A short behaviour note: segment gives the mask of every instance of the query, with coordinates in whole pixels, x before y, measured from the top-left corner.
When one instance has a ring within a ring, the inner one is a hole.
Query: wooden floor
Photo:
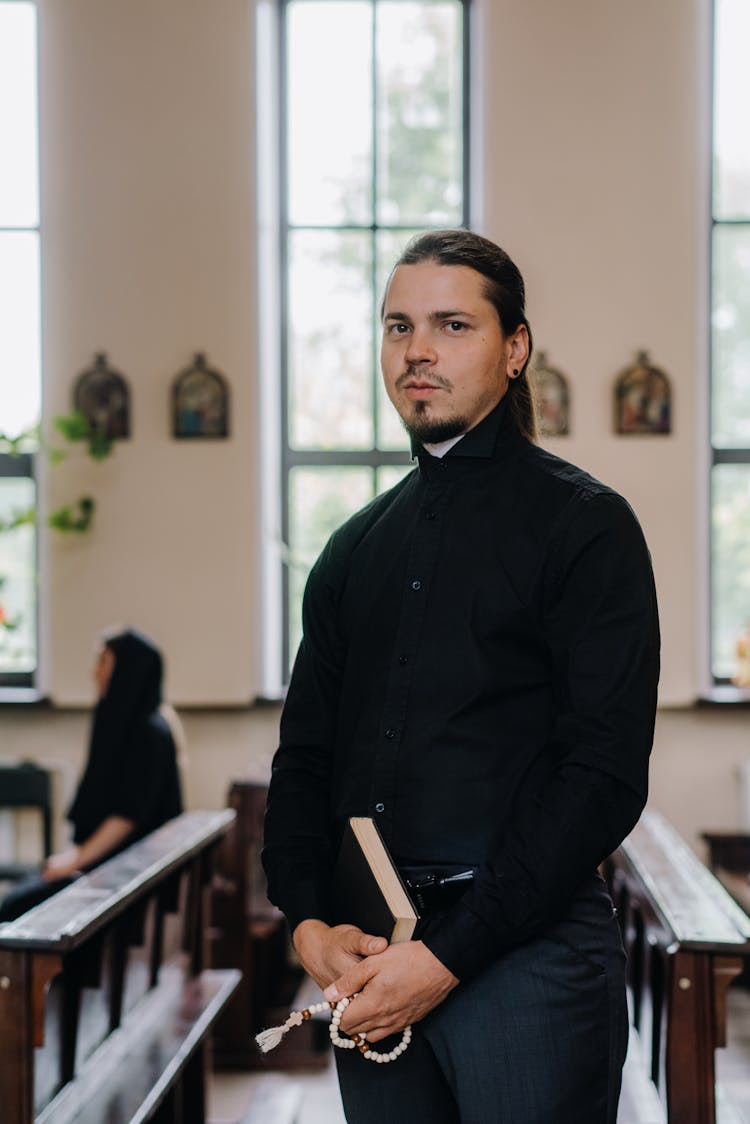
[[[332,1061],[324,1072],[312,1074],[266,1073],[260,1074],[224,1073],[213,1075],[209,1102],[209,1124],[345,1124]],[[718,1088],[718,1124],[750,1124],[750,991],[734,988],[729,992],[730,1026],[728,1047],[717,1054]],[[618,1115],[618,1124],[666,1124],[658,1100],[645,1097],[637,1103],[623,1096]],[[638,1064],[638,1042],[634,1039],[626,1066]]]

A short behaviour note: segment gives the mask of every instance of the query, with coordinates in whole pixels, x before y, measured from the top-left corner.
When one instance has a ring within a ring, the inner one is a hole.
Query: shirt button
[[[425,519],[429,521],[435,520],[436,516],[436,515],[434,511],[429,511],[425,512]]]
[[[379,813],[385,812],[384,811],[386,806],[382,803],[377,803],[375,806],[375,811]]]
[[[388,728],[385,732],[386,738],[391,739],[395,738],[397,735],[397,730],[393,728]]]
[[[398,663],[403,666],[409,662],[409,656],[406,654],[402,654],[398,656]]]
[[[412,590],[417,591],[421,590],[422,583],[418,580],[414,580],[411,584]]]

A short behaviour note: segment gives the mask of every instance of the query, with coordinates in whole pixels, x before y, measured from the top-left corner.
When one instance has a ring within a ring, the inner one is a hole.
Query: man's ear
[[[508,339],[509,346],[507,368],[507,374],[509,378],[516,378],[523,368],[529,357],[529,333],[526,325],[522,323]]]

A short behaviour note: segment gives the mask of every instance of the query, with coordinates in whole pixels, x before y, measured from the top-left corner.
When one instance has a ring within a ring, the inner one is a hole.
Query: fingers
[[[384,1011],[382,1004],[373,1005],[368,999],[366,991],[355,997],[345,1010],[340,1026],[341,1031],[349,1036],[365,1035],[368,1041],[375,1043],[391,1035],[400,1034],[410,1020],[404,1011]]]
[[[336,1002],[361,990],[372,976],[374,971],[369,962],[365,960],[359,963],[356,967],[344,973],[324,990],[324,996],[327,1001]]]
[[[403,1026],[389,1026],[385,1027],[378,1027],[372,1030],[366,1032],[366,1040],[373,1045],[392,1035],[403,1033]]]
[[[362,933],[360,936],[359,947],[357,951],[364,955],[373,955],[384,951],[388,946],[388,942],[385,938]]]
[[[364,956],[376,954],[383,951],[389,946],[386,938],[364,933],[355,926],[344,930],[342,934],[342,943],[345,950],[358,956]]]
[[[353,973],[348,973],[323,993],[327,996],[333,993],[334,986],[340,996],[353,996],[343,1012],[340,1025],[342,1031],[349,1035],[366,1033],[369,1039],[374,1032],[379,1039],[400,1031],[410,1020],[406,1015],[406,1010],[401,1004],[391,1005],[387,992],[379,985],[374,971],[369,981],[364,984],[355,985]],[[346,978],[352,982],[349,988],[345,982]]]

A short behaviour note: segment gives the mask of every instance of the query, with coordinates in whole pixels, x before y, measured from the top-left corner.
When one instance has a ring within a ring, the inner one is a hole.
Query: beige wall
[[[660,711],[651,766],[650,803],[664,813],[692,846],[701,851],[699,832],[705,829],[750,830],[741,798],[739,772],[749,755],[747,714],[735,709],[675,710]],[[187,765],[184,774],[186,803],[190,807],[223,807],[230,780],[255,766],[268,767],[276,745],[279,708],[269,706],[238,710],[181,711],[188,746]],[[72,796],[85,755],[89,719],[86,712],[69,710],[38,711],[12,708],[0,713],[0,760],[33,759],[53,770],[56,812],[56,845],[61,848],[67,841],[67,828],[63,816]]]
[[[81,539],[46,536],[42,556],[44,683],[57,705],[80,705],[88,699],[88,667],[94,634],[104,625],[129,620],[152,632],[170,655],[170,692],[176,703],[222,705],[248,702],[260,689],[261,515],[259,377],[256,275],[254,5],[250,0],[40,0],[45,417],[69,409],[73,379],[101,348],[126,375],[133,390],[133,436],[99,467],[80,457],[45,475],[46,502],[53,506],[90,491],[99,504],[94,531]],[[706,0],[603,4],[598,0],[477,0],[475,7],[475,186],[477,224],[511,250],[527,276],[530,313],[538,345],[572,378],[573,437],[552,442],[555,450],[589,468],[628,496],[643,522],[654,555],[664,631],[663,703],[688,704],[699,692],[705,581],[704,457],[706,172]],[[232,386],[232,438],[214,443],[176,442],[169,437],[168,392],[172,377],[200,348],[226,374]],[[611,432],[612,378],[644,347],[675,381],[675,433],[669,437],[616,439]]]
[[[626,495],[640,516],[653,555],[663,627],[662,703],[684,704],[698,694],[700,649],[705,631],[703,616],[705,517],[701,502],[705,468],[706,414],[702,408],[707,375],[705,341],[708,220],[707,69],[706,4],[681,0],[634,0],[626,5],[577,0],[555,5],[544,0],[490,0],[480,5],[487,29],[482,38],[485,103],[481,137],[485,155],[484,228],[517,258],[527,281],[529,310],[537,344],[573,381],[572,436],[548,443],[554,452],[583,465]],[[615,376],[641,348],[674,380],[674,433],[668,437],[615,437],[612,432],[612,387]]]
[[[47,474],[44,484],[50,506],[89,490],[99,502],[96,529],[80,541],[49,537],[43,545],[45,681],[59,707],[89,704],[88,668],[93,637],[102,625],[127,619],[154,633],[169,655],[169,694],[177,704],[242,705],[260,686],[259,360],[256,278],[254,4],[248,0],[40,0],[45,416],[68,410],[74,377],[101,348],[129,379],[133,393],[133,437],[102,467],[78,459]],[[707,210],[707,0],[604,4],[599,0],[475,0],[475,178],[477,225],[508,247],[528,277],[529,309],[538,345],[572,378],[574,436],[553,446],[625,492],[642,519],[654,556],[664,628],[663,704],[689,704],[699,691],[705,581],[703,493]],[[736,769],[748,752],[743,712],[662,710],[654,759],[652,799],[691,838],[703,826],[739,825]],[[212,806],[222,803],[228,779],[275,744],[275,710],[210,710],[184,714],[190,742],[189,802]],[[201,348],[229,378],[233,394],[232,438],[215,444],[176,443],[169,436],[168,392],[172,376]],[[611,434],[612,379],[641,347],[671,374],[675,390],[675,432],[671,437],[618,439]],[[3,758],[32,755],[57,767],[61,808],[73,788],[85,743],[86,717],[78,711],[0,713]]]
[[[79,456],[46,474],[47,502],[53,507],[89,491],[98,503],[95,529],[85,537],[46,536],[45,564],[44,681],[54,701],[64,706],[89,700],[88,670],[95,633],[110,623],[132,622],[153,633],[168,653],[173,697],[195,703],[243,703],[255,696],[259,680],[257,394],[255,276],[253,20],[251,6],[243,0],[40,0],[40,31],[44,367],[45,419],[70,409],[73,379],[102,349],[129,381],[133,399],[132,435],[103,466]],[[169,393],[172,378],[200,349],[227,376],[232,388],[231,439],[213,442],[174,441],[170,436]]]

